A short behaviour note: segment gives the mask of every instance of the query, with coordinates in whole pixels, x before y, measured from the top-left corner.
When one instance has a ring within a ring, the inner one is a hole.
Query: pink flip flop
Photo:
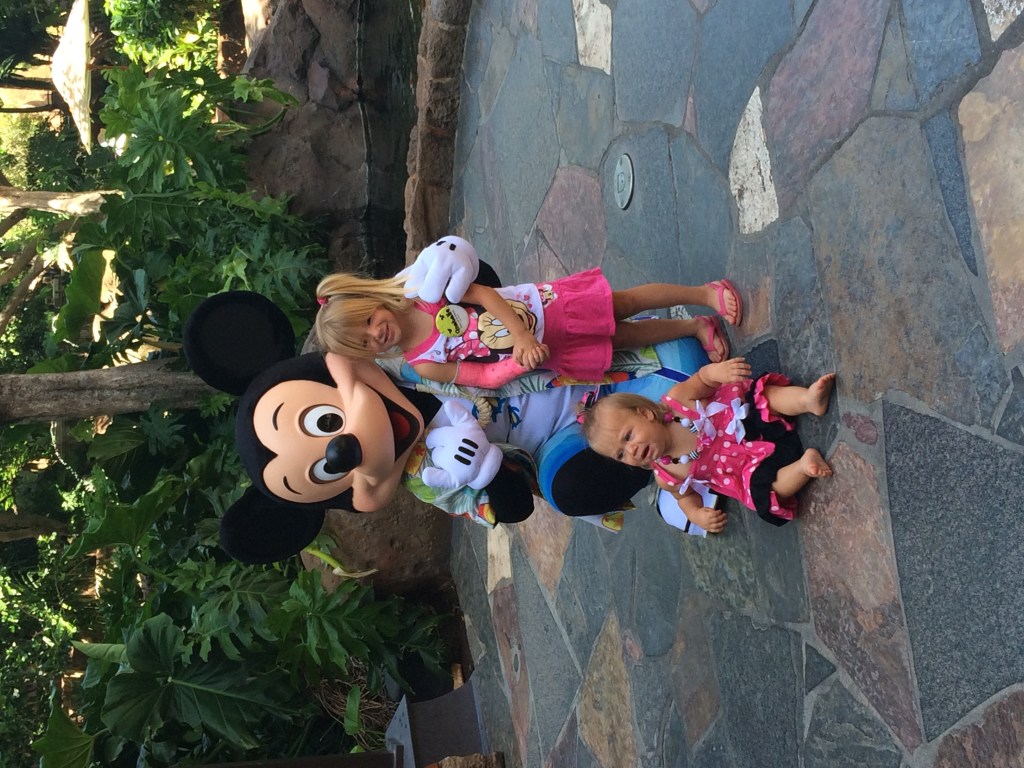
[[[718,314],[724,317],[726,309],[724,294],[726,290],[730,291],[736,299],[737,304],[736,313],[736,320],[732,324],[737,326],[741,324],[743,313],[743,305],[742,298],[739,292],[731,281],[723,278],[706,284],[711,287],[716,291],[718,304]]]
[[[730,347],[728,339],[724,334],[718,317],[712,316],[699,315],[694,318],[710,330],[709,340],[706,344],[702,342],[702,347],[712,362],[719,362],[728,358],[729,351]],[[725,347],[721,360],[711,360],[710,355],[717,353],[714,342],[716,337],[721,338],[724,343]]]

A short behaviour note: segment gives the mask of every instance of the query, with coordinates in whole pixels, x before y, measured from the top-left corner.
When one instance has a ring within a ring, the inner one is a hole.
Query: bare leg
[[[616,320],[622,320],[644,311],[671,307],[677,305],[703,306],[718,312],[719,303],[715,289],[709,285],[699,286],[685,286],[661,283],[649,283],[618,291],[612,293],[614,315]],[[736,310],[737,304],[730,292],[724,294],[727,309],[726,319],[730,321]]]
[[[836,377],[836,373],[830,373],[822,376],[809,387],[789,386],[767,386],[764,390],[765,397],[771,410],[775,413],[788,416],[795,416],[809,413],[819,416],[823,415],[827,410]]]
[[[613,349],[624,349],[635,348],[694,335],[706,349],[710,343],[714,351],[707,353],[712,362],[719,362],[727,357],[729,350],[727,339],[722,335],[714,334],[708,325],[702,323],[695,319],[678,319],[653,319],[630,322],[617,322],[616,331],[612,338]]]
[[[780,497],[792,497],[807,484],[811,479],[830,476],[834,473],[830,467],[817,449],[807,449],[799,460],[780,469],[772,486],[772,490]]]

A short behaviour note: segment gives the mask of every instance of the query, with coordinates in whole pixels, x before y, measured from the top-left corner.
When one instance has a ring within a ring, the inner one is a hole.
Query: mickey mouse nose
[[[325,454],[327,471],[334,473],[341,473],[348,472],[358,467],[362,460],[362,453],[360,444],[357,438],[348,434],[341,434],[331,440],[328,445]]]

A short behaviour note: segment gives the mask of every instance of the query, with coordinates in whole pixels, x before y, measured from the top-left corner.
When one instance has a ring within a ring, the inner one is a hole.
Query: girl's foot
[[[741,296],[733,284],[728,279],[722,279],[705,284],[704,288],[708,291],[705,305],[715,311],[724,319],[732,325],[738,325],[742,322],[743,306]]]
[[[716,317],[698,316],[694,318],[697,325],[696,337],[701,343],[711,362],[716,363],[725,360],[729,353],[729,345],[728,340],[725,336]]]
[[[815,382],[807,388],[808,396],[808,400],[807,411],[817,416],[823,416],[827,411],[836,378],[836,373],[829,373],[822,376]]]
[[[832,476],[833,471],[817,449],[807,449],[801,458],[798,463],[801,471],[808,477],[813,478],[818,478]]]

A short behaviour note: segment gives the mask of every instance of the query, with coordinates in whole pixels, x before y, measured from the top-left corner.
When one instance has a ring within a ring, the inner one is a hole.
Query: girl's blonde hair
[[[603,455],[608,455],[597,448],[606,434],[615,429],[606,423],[601,424],[602,414],[608,414],[613,411],[638,413],[643,410],[652,411],[658,421],[663,421],[668,411],[667,407],[648,398],[634,393],[615,393],[597,399],[590,405],[584,405],[580,410],[582,431],[590,447]]]
[[[363,335],[368,319],[376,309],[383,307],[397,314],[403,314],[413,307],[412,301],[404,296],[404,280],[400,278],[367,278],[346,273],[334,273],[324,278],[317,287],[317,299],[322,305],[316,317],[314,328],[319,345],[326,351],[356,358],[373,358],[375,354],[363,344]]]

